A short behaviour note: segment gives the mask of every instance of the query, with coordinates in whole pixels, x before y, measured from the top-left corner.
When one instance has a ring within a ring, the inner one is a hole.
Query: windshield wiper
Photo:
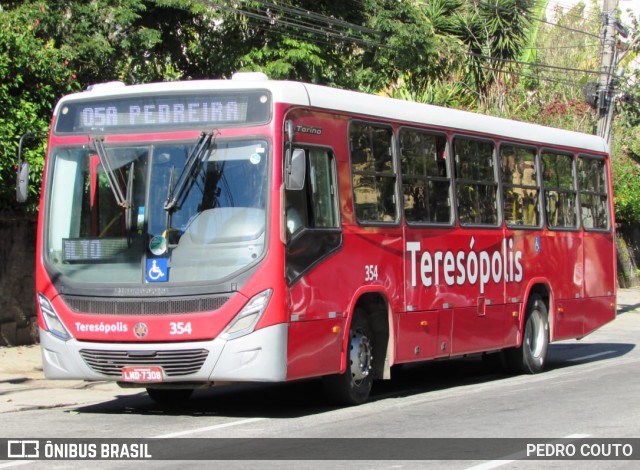
[[[126,193],[125,210],[125,226],[129,247],[131,244],[132,213],[133,201],[133,183],[135,171],[135,161],[132,161],[129,170],[129,175],[127,183]]]
[[[173,211],[180,208],[196,181],[205,161],[207,161],[212,148],[215,141],[214,136],[218,131],[213,131],[209,133],[202,132],[196,144],[187,158],[184,166],[174,185],[173,181],[171,181],[167,199],[164,204],[165,211]]]
[[[126,209],[130,207],[131,177],[129,179],[127,187],[127,196],[123,195],[123,194],[114,171],[108,158],[104,145],[104,137],[93,137],[92,141],[101,164],[103,168],[117,204],[121,207]]]

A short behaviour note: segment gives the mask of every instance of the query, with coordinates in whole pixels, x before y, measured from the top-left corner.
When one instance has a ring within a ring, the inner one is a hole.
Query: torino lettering
[[[473,248],[476,240],[472,237],[469,244],[469,251],[436,251],[432,253],[428,251],[422,251],[421,242],[406,242],[406,249],[411,259],[411,286],[416,288],[418,280],[418,272],[423,286],[428,287],[441,284],[442,279],[447,286],[470,284],[475,285],[479,283],[480,293],[484,293],[486,285],[491,281],[495,283],[505,282],[521,282],[523,278],[522,251],[513,251],[513,239],[503,240],[502,249],[491,252],[485,251],[475,252]]]

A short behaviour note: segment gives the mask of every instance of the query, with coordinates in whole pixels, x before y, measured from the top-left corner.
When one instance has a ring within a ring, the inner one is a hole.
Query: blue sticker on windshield
[[[156,258],[154,259],[147,259],[146,264],[146,281],[151,283],[152,282],[168,282],[168,260],[165,258]]]

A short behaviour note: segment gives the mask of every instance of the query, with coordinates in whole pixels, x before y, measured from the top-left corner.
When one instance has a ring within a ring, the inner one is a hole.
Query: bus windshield
[[[65,277],[77,283],[119,284],[170,283],[225,280],[259,260],[264,252],[265,239],[268,144],[265,140],[217,141],[210,133],[208,138],[186,143],[110,145],[95,138],[90,146],[53,148],[50,161],[50,202],[48,208],[46,230],[46,259],[49,266]]]

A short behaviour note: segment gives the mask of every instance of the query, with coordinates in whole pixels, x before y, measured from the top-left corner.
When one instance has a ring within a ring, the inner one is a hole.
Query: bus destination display
[[[137,132],[154,129],[191,128],[201,128],[206,126],[232,124],[236,125],[265,123],[269,120],[269,98],[267,93],[262,91],[226,95],[212,94],[202,94],[160,95],[133,97],[118,97],[97,100],[65,103],[61,106],[55,129],[56,133],[88,133],[98,131]]]

